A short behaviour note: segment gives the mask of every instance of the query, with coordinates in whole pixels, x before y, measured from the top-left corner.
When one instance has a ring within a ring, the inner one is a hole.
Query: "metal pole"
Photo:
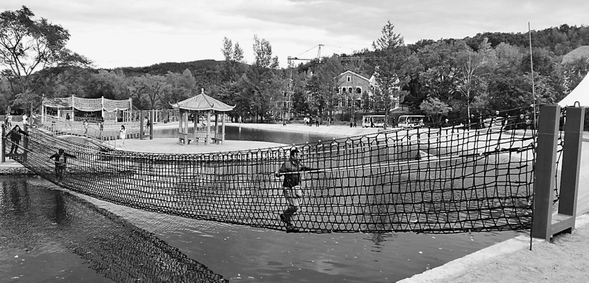
[[[536,116],[536,106],[535,85],[534,75],[533,64],[533,59],[532,44],[531,31],[530,26],[530,22],[528,22],[529,45],[530,51],[530,59],[531,73],[532,93],[532,99],[533,105],[532,103],[533,109],[533,124],[535,127],[537,126],[536,121],[537,121]]]

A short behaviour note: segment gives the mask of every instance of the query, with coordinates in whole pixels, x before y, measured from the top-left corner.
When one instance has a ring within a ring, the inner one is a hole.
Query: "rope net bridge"
[[[301,172],[303,197],[298,211],[291,220],[300,232],[390,232],[451,233],[529,229],[531,218],[536,132],[513,120],[492,118],[482,127],[470,130],[464,127],[432,128],[391,131],[294,146],[300,151],[302,163],[314,170]],[[281,230],[287,229],[278,216],[289,205],[282,192],[282,179],[274,174],[283,162],[288,160],[291,146],[242,151],[189,154],[142,153],[114,149],[90,139],[54,135],[32,127],[12,158],[44,178],[70,190],[111,202],[136,208],[192,218]],[[56,175],[55,164],[49,157],[60,149],[77,158],[68,158],[66,173],[63,179]],[[7,154],[11,145],[10,139],[5,139]]]

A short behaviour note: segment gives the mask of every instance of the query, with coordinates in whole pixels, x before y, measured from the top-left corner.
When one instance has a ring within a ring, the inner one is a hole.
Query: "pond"
[[[343,233],[321,234],[287,233],[257,228],[184,218],[134,209],[67,192],[44,180],[33,176],[18,178],[0,175],[0,273],[3,277],[0,281],[43,282],[59,280],[66,282],[194,282],[196,278],[207,278],[213,281],[222,277],[236,283],[244,280],[254,282],[393,282],[441,265],[516,235],[512,232],[440,235],[405,233]],[[293,133],[284,133],[227,127],[227,139],[242,139],[289,143],[312,142],[326,137]]]

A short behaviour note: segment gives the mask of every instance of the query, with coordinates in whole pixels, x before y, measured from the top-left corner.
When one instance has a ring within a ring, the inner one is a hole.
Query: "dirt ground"
[[[498,255],[493,255],[494,246],[489,248],[488,258],[477,262],[468,260],[464,269],[455,273],[447,266],[440,267],[437,274],[432,274],[424,273],[402,281],[407,283],[442,282],[464,283],[477,282],[489,283],[506,282],[589,282],[587,267],[589,260],[589,224],[588,226],[589,215],[583,215],[579,224],[572,234],[561,234],[553,238],[551,242],[541,241],[533,243],[531,251],[527,243],[525,248]],[[438,274],[445,274],[441,280]]]
[[[545,242],[533,244],[531,251],[528,249],[517,252],[496,260],[471,272],[453,280],[455,282],[587,282],[589,273],[587,266],[589,263],[589,225],[577,229],[571,234],[566,234],[558,236],[551,242]]]

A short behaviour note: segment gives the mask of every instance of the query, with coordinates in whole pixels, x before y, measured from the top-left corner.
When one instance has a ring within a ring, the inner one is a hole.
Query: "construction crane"
[[[288,56],[287,59],[288,67],[293,67],[293,61],[310,61],[321,58],[321,49],[324,44],[318,44],[317,47],[318,47],[317,56],[318,57],[310,59]],[[315,46],[310,49],[302,53],[301,54],[305,53],[314,48],[315,48]]]

